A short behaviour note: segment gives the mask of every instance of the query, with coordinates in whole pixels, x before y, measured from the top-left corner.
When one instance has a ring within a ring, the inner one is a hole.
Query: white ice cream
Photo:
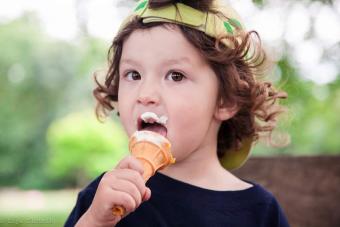
[[[141,115],[141,119],[145,122],[150,123],[154,123],[154,122],[164,125],[166,125],[166,123],[168,119],[165,115],[164,117],[164,115],[159,117],[158,115],[152,112],[145,112]]]
[[[149,141],[158,145],[159,146],[164,146],[162,145],[166,143],[170,144],[170,143],[166,138],[159,134],[149,131],[136,131],[133,135],[136,139],[136,141]]]

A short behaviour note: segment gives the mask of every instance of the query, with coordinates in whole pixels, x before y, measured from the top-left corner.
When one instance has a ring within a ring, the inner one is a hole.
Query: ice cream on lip
[[[167,135],[167,129],[166,125],[168,120],[168,117],[164,115],[160,116],[153,112],[148,111],[141,114],[137,119],[137,130],[139,131],[143,130],[147,130],[155,132],[165,136]]]

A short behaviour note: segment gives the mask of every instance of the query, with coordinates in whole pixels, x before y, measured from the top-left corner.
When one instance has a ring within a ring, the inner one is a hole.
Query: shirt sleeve
[[[104,173],[101,175],[87,186],[87,187],[78,193],[76,204],[66,221],[64,225],[64,227],[74,227],[80,218],[87,210],[90,206],[92,202],[99,183]]]
[[[283,211],[278,202],[274,197],[271,201],[268,214],[267,221],[268,219],[268,224],[265,226],[278,227],[289,227],[289,225],[286,217]]]

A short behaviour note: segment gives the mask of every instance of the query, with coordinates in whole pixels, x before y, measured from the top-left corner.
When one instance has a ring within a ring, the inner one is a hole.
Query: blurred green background
[[[95,101],[91,93],[94,87],[93,72],[101,74],[107,66],[106,57],[109,45],[120,21],[126,14],[133,1],[105,1],[112,11],[106,11],[110,16],[101,20],[90,19],[92,14],[101,14],[100,7],[93,7],[94,1],[78,1],[72,1],[76,26],[76,30],[67,37],[63,15],[59,14],[55,20],[61,20],[59,36],[47,29],[49,26],[39,12],[25,6],[24,0],[16,2],[24,8],[16,15],[3,14],[10,11],[10,6],[4,8],[0,20],[0,226],[11,224],[17,226],[61,226],[74,205],[78,190],[99,174],[113,167],[127,153],[127,138],[114,114],[104,123],[97,122],[94,113]],[[252,15],[259,15],[259,20],[250,27],[259,31],[268,49],[269,56],[278,63],[269,74],[269,78],[279,88],[288,92],[289,98],[281,103],[287,106],[289,111],[282,118],[277,131],[273,136],[279,142],[290,136],[290,145],[279,148],[268,147],[264,142],[260,142],[253,150],[253,155],[335,155],[340,153],[340,117],[340,78],[339,74],[340,64],[340,30],[331,24],[339,25],[340,11],[340,1],[287,1],[280,3],[273,1],[230,1],[236,6],[246,10],[240,15],[248,15],[245,19],[251,21]],[[269,17],[283,29],[275,33],[270,24],[261,23],[261,19],[266,22]],[[54,11],[53,4],[44,9],[48,14]],[[95,26],[104,27],[103,31],[95,30]],[[318,8],[324,14],[316,13]],[[329,31],[331,36],[324,36]],[[42,1],[37,3],[46,6]],[[106,25],[100,23],[105,21]]]

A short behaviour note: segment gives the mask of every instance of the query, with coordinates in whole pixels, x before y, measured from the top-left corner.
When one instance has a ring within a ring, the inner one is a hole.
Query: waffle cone
[[[129,143],[129,149],[132,155],[138,159],[142,163],[144,170],[143,177],[146,182],[150,177],[154,175],[157,170],[164,168],[169,165],[175,162],[170,150],[171,146],[170,142],[164,137],[157,133],[149,131],[136,131],[131,137]],[[126,213],[126,209],[122,206],[114,206],[112,212],[114,216],[122,216]]]
[[[141,161],[144,168],[144,172],[143,177],[146,182],[152,175],[154,175],[157,170],[164,168],[169,165],[175,162],[175,159],[173,158],[170,150],[171,146],[170,142],[164,137],[162,135],[149,131],[142,131],[134,134],[131,138],[129,144],[129,149],[132,155]]]

